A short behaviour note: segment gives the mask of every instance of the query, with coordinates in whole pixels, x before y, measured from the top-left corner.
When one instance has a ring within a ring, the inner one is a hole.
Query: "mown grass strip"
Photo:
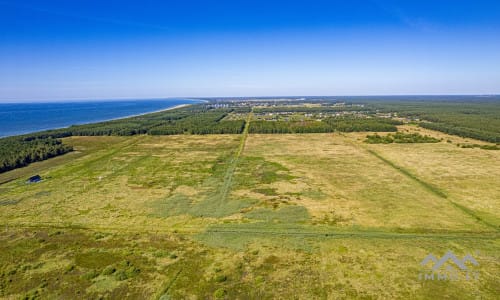
[[[356,230],[339,230],[324,227],[319,228],[304,226],[296,226],[290,227],[283,225],[282,227],[264,222],[262,223],[253,223],[254,227],[250,226],[242,226],[237,224],[217,225],[210,227],[205,231],[200,231],[199,226],[181,226],[173,228],[167,228],[161,229],[161,232],[168,235],[171,234],[188,235],[197,234],[220,234],[257,235],[302,237],[333,238],[357,238],[364,239],[368,238],[391,239],[411,239],[415,238],[444,239],[498,240],[500,236],[497,232],[487,232],[483,231],[479,232],[456,232],[452,231],[427,233],[407,231],[403,232],[396,232],[364,229]],[[114,231],[122,233],[146,233],[157,232],[154,234],[159,234],[157,226],[153,227],[143,226],[114,226],[94,224],[90,225],[52,222],[41,222],[37,223],[6,223],[0,224],[0,228],[4,228],[4,230],[17,229],[58,229],[92,231]]]
[[[239,159],[244,149],[248,135],[249,128],[251,120],[253,116],[253,112],[250,112],[247,117],[241,140],[237,151],[234,157],[231,161],[228,167],[224,176],[223,182],[220,193],[220,206],[224,205],[227,199],[227,197],[231,188],[232,183],[232,179]]]
[[[473,235],[451,234],[423,234],[401,233],[380,232],[376,231],[370,232],[366,231],[360,232],[352,231],[354,232],[320,232],[306,231],[302,232],[290,231],[275,231],[243,230],[227,230],[211,229],[205,232],[208,234],[237,234],[239,235],[244,234],[257,235],[280,236],[286,236],[328,238],[349,238],[368,239],[372,238],[377,239],[418,239],[422,238],[431,239],[448,239],[453,240],[453,239],[492,240],[496,240],[500,237],[497,235]]]

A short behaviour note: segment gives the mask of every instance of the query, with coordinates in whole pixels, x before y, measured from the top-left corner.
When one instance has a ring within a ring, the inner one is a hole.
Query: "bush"
[[[221,288],[217,289],[214,293],[214,295],[213,293],[215,299],[222,299],[227,295],[227,291],[224,289]]]
[[[409,134],[398,132],[394,134],[389,134],[385,136],[381,136],[377,134],[371,135],[367,135],[366,138],[365,143],[376,144],[404,143],[435,143],[440,142],[440,140],[429,136],[424,136],[416,133]]]
[[[126,274],[128,278],[130,278],[134,277],[140,273],[140,269],[137,268],[133,266],[132,266],[127,269],[126,268],[125,274]]]
[[[102,271],[102,275],[109,275],[113,274],[116,270],[116,268],[112,266],[108,266]]]
[[[100,274],[95,270],[93,270],[83,275],[82,278],[89,280],[90,280],[98,276]]]
[[[215,277],[215,281],[218,282],[223,282],[227,281],[227,277],[228,276],[224,275],[220,274],[222,275],[218,275]]]
[[[75,269],[75,265],[68,265],[65,269],[65,273],[68,273],[74,270]]]
[[[116,272],[115,273],[114,275],[116,279],[120,281],[127,280],[128,278],[128,277],[125,271],[121,270],[120,270]]]

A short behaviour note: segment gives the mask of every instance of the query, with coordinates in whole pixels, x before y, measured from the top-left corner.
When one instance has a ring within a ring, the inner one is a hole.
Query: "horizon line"
[[[191,96],[178,96],[156,97],[112,97],[110,98],[106,97],[100,98],[92,97],[86,98],[50,99],[46,98],[42,99],[21,99],[17,100],[9,99],[4,102],[0,100],[0,104],[36,103],[59,102],[69,102],[112,101],[157,100],[159,101],[164,100],[189,100],[193,101],[207,99],[226,99],[257,98],[286,98],[321,97],[442,97],[451,96],[458,97],[462,96],[477,97],[482,97],[486,98],[491,97],[496,97],[500,96],[500,93],[481,93],[477,94],[473,93],[466,93],[464,94],[363,94],[325,95],[264,95],[254,96],[250,95],[244,96],[199,96],[195,97]]]

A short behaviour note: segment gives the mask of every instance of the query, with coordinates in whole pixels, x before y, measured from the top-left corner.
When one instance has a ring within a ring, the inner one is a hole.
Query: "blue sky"
[[[434,94],[500,94],[500,1],[403,0],[297,1],[158,1],[146,0],[138,1],[48,0],[44,1],[0,0],[0,102],[39,100],[225,96]]]

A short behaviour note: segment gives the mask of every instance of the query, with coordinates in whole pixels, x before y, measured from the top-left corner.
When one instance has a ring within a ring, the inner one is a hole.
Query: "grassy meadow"
[[[500,151],[456,147],[460,143],[483,143],[408,125],[399,126],[400,131],[418,132],[442,139],[440,143],[406,144],[365,144],[366,133],[268,134],[248,134],[248,127],[239,135],[194,135],[111,137],[68,137],[63,142],[74,146],[75,152],[0,175],[0,299],[74,299],[75,292],[82,299],[412,299],[495,299],[499,296],[500,252],[499,228],[500,224]],[[470,253],[477,260],[478,266],[467,265],[479,273],[479,278],[472,280],[421,281],[418,274],[430,271],[430,266],[421,266],[420,262],[430,252],[440,259],[450,249],[460,258]],[[43,179],[41,183],[27,184],[26,178],[39,173]]]

